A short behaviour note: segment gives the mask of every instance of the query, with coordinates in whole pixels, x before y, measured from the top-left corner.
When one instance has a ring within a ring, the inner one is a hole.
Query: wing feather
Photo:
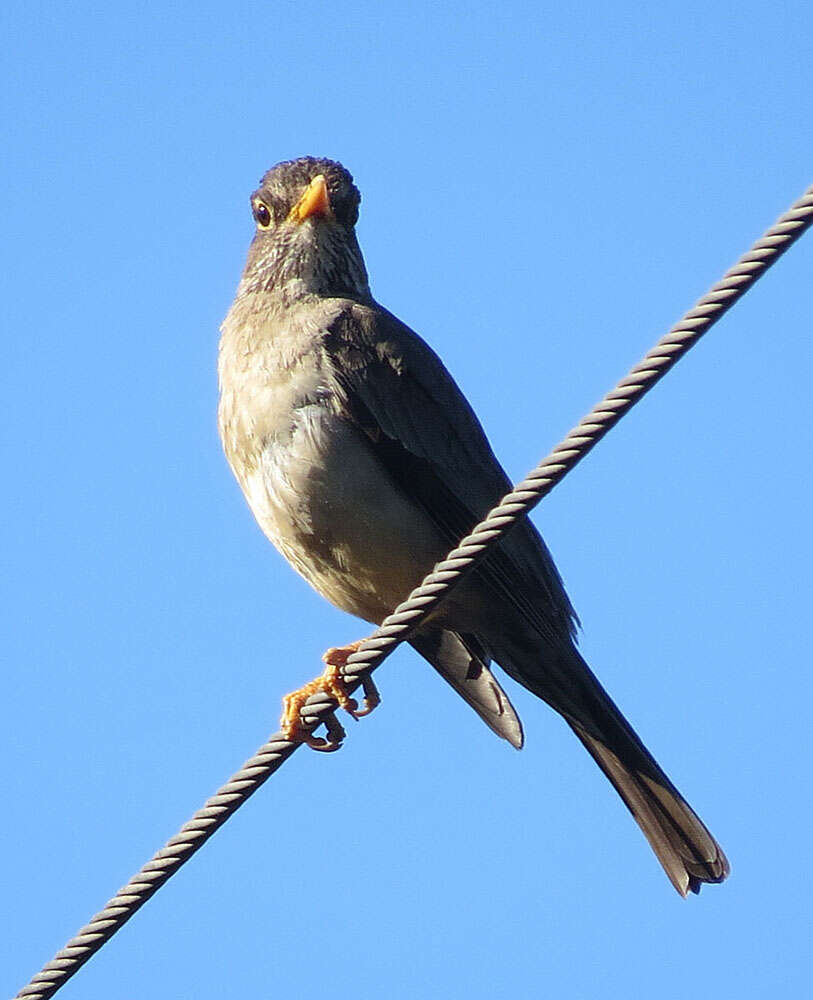
[[[339,314],[328,329],[324,342],[348,416],[364,430],[375,454],[399,487],[420,504],[443,533],[450,548],[471,530],[512,486],[494,454],[475,414],[436,354],[421,338],[384,309],[353,304]],[[550,641],[574,636],[578,621],[550,554],[532,523],[526,517],[486,559],[477,572],[502,596],[521,611],[541,635]]]

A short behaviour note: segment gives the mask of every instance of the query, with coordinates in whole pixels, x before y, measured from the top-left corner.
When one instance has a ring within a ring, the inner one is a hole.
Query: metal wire
[[[519,485],[515,487],[459,545],[350,657],[343,673],[351,691],[430,615],[503,535],[545,497],[643,395],[653,387],[697,341],[813,223],[813,185],[724,276],[587,415]],[[209,838],[302,744],[291,742],[280,732],[274,734],[165,845],[18,994],[17,998],[50,998]],[[310,697],[301,713],[309,731],[330,720],[338,705],[329,695],[320,692]]]

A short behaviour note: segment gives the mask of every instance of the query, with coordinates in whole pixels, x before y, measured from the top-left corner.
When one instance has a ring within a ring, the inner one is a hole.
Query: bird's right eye
[[[270,210],[263,202],[258,199],[254,203],[252,209],[254,218],[259,228],[264,229],[270,229],[272,222],[272,216]]]

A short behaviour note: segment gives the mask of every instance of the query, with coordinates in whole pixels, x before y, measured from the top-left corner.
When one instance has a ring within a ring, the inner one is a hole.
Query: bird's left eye
[[[253,214],[259,228],[264,229],[270,228],[272,221],[272,216],[268,207],[262,201],[258,200],[253,204]]]

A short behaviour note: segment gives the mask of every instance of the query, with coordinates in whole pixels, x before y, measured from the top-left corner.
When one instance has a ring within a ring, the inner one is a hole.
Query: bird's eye
[[[258,200],[253,204],[253,215],[260,229],[269,229],[272,223],[272,216],[268,207],[262,201]]]

